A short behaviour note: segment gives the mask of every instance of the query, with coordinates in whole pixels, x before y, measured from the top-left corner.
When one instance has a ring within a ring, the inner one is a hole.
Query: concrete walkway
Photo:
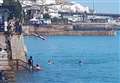
[[[25,61],[26,61],[26,57],[25,54],[26,52],[24,43],[24,39],[22,35],[13,35],[11,39],[11,42],[12,54],[13,59],[19,59]]]
[[[23,37],[22,35],[14,35],[13,33],[13,37],[12,35],[10,40],[11,42],[12,57],[14,59],[19,59],[25,61],[26,61],[26,59],[25,52],[26,54],[25,47]],[[8,59],[7,53],[3,52],[3,54],[1,50],[0,53],[0,70],[5,70],[10,69]],[[0,33],[0,48],[5,49],[6,49],[5,37],[4,33]]]

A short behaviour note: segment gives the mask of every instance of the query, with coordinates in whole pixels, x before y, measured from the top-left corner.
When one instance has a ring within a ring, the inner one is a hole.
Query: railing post
[[[28,63],[23,61],[19,59],[14,59],[15,63],[15,66],[17,71],[21,70],[21,67],[28,70],[30,69]],[[20,68],[19,69],[19,67],[20,67]]]
[[[17,58],[16,63],[16,68],[18,71],[19,67],[19,62]]]

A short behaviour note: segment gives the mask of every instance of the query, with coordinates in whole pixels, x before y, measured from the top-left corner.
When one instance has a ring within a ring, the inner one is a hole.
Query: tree
[[[51,17],[48,13],[44,13],[46,14],[43,14],[43,18],[46,19],[50,19]]]
[[[10,14],[9,18],[11,18],[15,17],[21,19],[22,13],[22,7],[19,1],[17,0],[3,0],[3,6],[7,7],[10,12]]]
[[[36,2],[38,0],[30,0]]]

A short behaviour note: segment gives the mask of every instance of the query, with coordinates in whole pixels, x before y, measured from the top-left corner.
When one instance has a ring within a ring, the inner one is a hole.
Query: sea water
[[[120,83],[120,61],[119,63],[120,57],[120,42],[119,38],[120,34],[118,32],[118,35],[114,36],[48,36],[46,40],[42,40],[38,38],[34,37],[25,37],[25,42],[27,46],[28,50],[28,54],[29,56],[33,56],[34,64],[39,64],[43,69],[43,71],[35,72],[21,72],[17,73],[17,83]],[[53,64],[48,64],[48,60],[50,60],[55,63]],[[81,63],[78,62],[82,61],[81,62]]]

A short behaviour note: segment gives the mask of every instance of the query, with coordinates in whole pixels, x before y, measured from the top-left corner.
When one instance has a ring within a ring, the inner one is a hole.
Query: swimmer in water
[[[34,65],[34,71],[42,71],[43,70],[37,63],[35,67]]]
[[[82,64],[82,61],[81,60],[77,63]]]
[[[54,64],[53,61],[49,60],[48,59],[48,64]]]

